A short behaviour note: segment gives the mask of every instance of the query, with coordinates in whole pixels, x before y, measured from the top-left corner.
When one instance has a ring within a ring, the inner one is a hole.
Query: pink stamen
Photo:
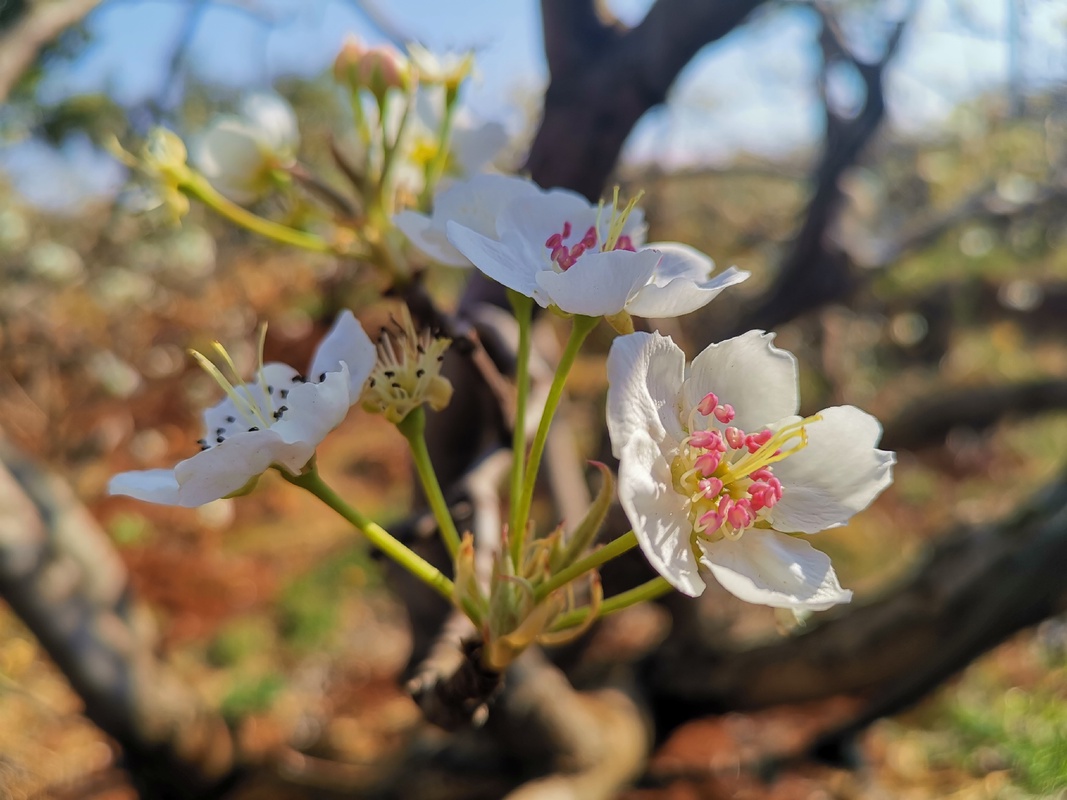
[[[710,478],[721,463],[722,457],[721,453],[714,451],[710,451],[704,453],[697,458],[694,463],[694,468],[698,470],[704,476]]]
[[[731,426],[726,429],[725,433],[726,441],[732,449],[739,449],[744,445],[746,435],[743,430]]]
[[[698,531],[712,533],[720,529],[724,521],[724,517],[718,510],[711,510],[704,513],[698,520],[696,527]]]
[[[773,479],[773,473],[770,467],[763,467],[752,472],[749,477],[756,481],[769,481]]]
[[[717,406],[719,405],[717,396],[710,391],[700,402],[697,407],[697,409],[702,415],[707,416],[711,415]]]
[[[704,497],[710,498],[718,495],[722,492],[724,485],[720,479],[713,477],[709,477],[698,480],[698,485]]]
[[[690,442],[694,447],[707,450],[712,450],[720,452],[725,452],[725,446],[723,442],[721,434],[715,430],[705,430],[703,431],[698,431],[690,436]]]
[[[750,502],[745,499],[740,499],[730,505],[726,513],[727,520],[732,527],[739,530],[747,527],[752,524],[755,518]]]
[[[631,238],[627,235],[622,235],[618,238],[614,250],[623,250],[635,252],[636,250]]]
[[[595,247],[597,243],[597,232],[595,226],[591,226],[587,231],[580,243],[587,249],[591,249]]]
[[[548,238],[545,243],[545,247],[554,250],[562,244],[562,237],[560,233],[555,233]]]
[[[716,419],[720,422],[724,424],[731,422],[736,416],[734,408],[728,404],[721,404],[716,406],[713,412]]]
[[[750,434],[745,437],[745,444],[750,453],[755,453],[772,438],[773,434],[770,430],[765,430],[754,434]]]
[[[563,226],[562,233],[562,238],[567,239],[571,235],[572,227],[570,222],[566,221]]]
[[[582,255],[583,255],[587,248],[584,244],[580,242],[572,247],[570,253],[571,259],[576,260]]]

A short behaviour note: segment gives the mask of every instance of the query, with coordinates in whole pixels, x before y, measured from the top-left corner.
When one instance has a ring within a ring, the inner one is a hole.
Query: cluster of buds
[[[389,45],[367,46],[356,36],[348,36],[333,63],[333,75],[338,82],[356,91],[365,88],[371,91],[380,104],[390,89],[408,90],[412,79],[412,70],[409,60],[395,48]]]

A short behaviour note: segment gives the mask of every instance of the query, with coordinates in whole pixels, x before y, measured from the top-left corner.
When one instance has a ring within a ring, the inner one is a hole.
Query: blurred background
[[[348,103],[329,75],[333,58],[350,32],[372,43],[418,41],[435,52],[475,51],[477,67],[463,97],[464,114],[503,125],[509,142],[493,163],[503,171],[521,170],[538,124],[548,76],[539,7],[531,1],[0,0],[0,238],[0,429],[8,440],[66,481],[116,548],[170,668],[223,716],[247,752],[267,752],[280,742],[320,759],[333,792],[372,784],[414,740],[436,742],[395,680],[411,649],[402,607],[383,583],[380,566],[330,512],[267,477],[268,491],[187,511],[105,497],[106,480],[117,471],[170,464],[196,450],[197,409],[214,398],[215,385],[189,362],[185,348],[250,340],[260,319],[271,320],[270,358],[303,362],[339,305],[371,302],[359,266],[266,244],[197,208],[175,226],[111,153],[109,140],[134,141],[161,123],[189,139],[248,92],[272,89],[291,101],[300,122],[301,158],[329,182],[340,179],[329,154],[332,134],[350,124]],[[1063,470],[1067,437],[1067,3],[1061,0],[840,0],[820,7],[794,2],[764,2],[728,35],[702,49],[626,140],[614,179],[628,191],[643,190],[651,240],[679,240],[753,273],[735,309],[714,304],[678,325],[690,353],[754,320],[800,357],[804,407],[854,403],[884,421],[887,448],[900,451],[895,484],[873,508],[822,541],[860,602],[887,590],[919,563],[930,544],[963,527],[997,526]],[[730,714],[682,727],[651,761],[653,780],[628,798],[1039,798],[1067,796],[1067,621],[1053,616],[991,651],[912,710],[877,723],[863,740],[863,771],[810,766],[765,787],[738,766],[804,737],[818,720],[840,718],[845,699],[806,709]],[[16,798],[123,798],[135,796],[109,740],[82,714],[83,702],[16,616],[0,603],[0,796]],[[357,411],[320,453],[321,463],[355,504],[386,521],[405,517],[412,497],[409,470],[395,430]],[[640,614],[608,629],[591,649],[594,659],[656,646],[658,617]],[[737,609],[722,598],[710,617],[742,641],[773,635],[785,623],[765,609]],[[605,384],[602,359],[590,355],[575,378],[576,416],[598,430]],[[622,0],[607,4],[623,25],[639,24],[651,2]],[[495,796],[491,787],[422,787],[417,797]],[[306,209],[269,197],[259,210],[298,223]],[[241,797],[320,797],[274,786],[243,787]],[[441,291],[455,295],[462,276],[443,277]]]

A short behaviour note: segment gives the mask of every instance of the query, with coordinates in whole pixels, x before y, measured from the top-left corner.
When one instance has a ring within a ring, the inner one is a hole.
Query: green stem
[[[417,472],[424,491],[451,558],[455,560],[460,544],[460,537],[432,464],[425,440],[425,410],[420,406],[411,411],[399,424],[398,428],[409,442]]]
[[[511,547],[511,557],[516,571],[520,571],[526,525],[520,523],[518,501],[522,494],[526,442],[525,431],[525,420],[529,389],[530,332],[532,323],[533,299],[509,289],[508,294],[519,328],[519,337],[515,380],[516,386],[516,401],[513,434],[513,460],[510,487],[510,516],[508,533]]]
[[[444,172],[449,153],[451,136],[458,96],[455,92],[448,92],[446,96],[446,104],[444,113],[438,133],[438,149],[426,171],[426,179],[423,191],[419,200],[419,208],[429,208],[436,186]]]
[[[628,551],[637,545],[637,539],[635,534],[632,530],[592,552],[556,573],[547,581],[536,588],[535,593],[535,601],[539,602],[556,590],[573,580]]]
[[[657,577],[632,589],[614,596],[603,601],[599,608],[598,617],[602,617],[639,603],[655,599],[668,593],[673,590],[672,586],[664,577]],[[582,623],[592,610],[588,605],[559,615],[554,621],[551,627],[552,632],[563,630]]]
[[[513,516],[520,531],[525,529],[530,510],[537,477],[550,426],[560,401],[565,382],[577,354],[583,342],[600,321],[600,317],[591,317],[574,315],[572,330],[553,379],[538,428],[532,443],[523,478],[523,489],[519,501],[519,511]]]
[[[179,183],[182,189],[208,206],[225,218],[238,225],[274,241],[315,252],[328,253],[337,252],[334,246],[320,236],[291,228],[256,215],[225,197],[216,190],[200,175],[191,172]]]
[[[385,530],[348,504],[328,485],[324,482],[315,468],[296,477],[283,470],[278,470],[285,479],[315,495],[341,516],[363,532],[367,539],[387,556],[399,564],[451,602],[454,588],[452,582],[434,567],[401,543]]]
[[[391,217],[394,206],[390,182],[397,160],[397,156],[412,108],[415,102],[414,89],[405,96],[405,105],[393,143],[386,143],[384,139],[386,113],[391,93],[386,93],[379,103],[383,141],[383,157],[382,170],[376,192],[376,200],[377,204],[386,218]]]

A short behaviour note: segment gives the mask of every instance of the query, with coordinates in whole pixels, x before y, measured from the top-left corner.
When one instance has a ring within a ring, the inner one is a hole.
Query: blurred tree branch
[[[4,102],[21,77],[34,63],[41,49],[57,38],[69,27],[79,22],[99,4],[101,0],[39,0],[27,7],[27,11],[0,35],[0,102]]]
[[[826,128],[822,152],[812,178],[814,189],[806,208],[803,222],[780,266],[776,279],[769,289],[741,312],[741,316],[708,333],[701,345],[754,328],[771,330],[785,322],[848,292],[856,280],[849,257],[828,235],[843,198],[840,181],[845,172],[854,164],[880,127],[885,114],[883,75],[896,54],[916,5],[913,1],[906,15],[894,24],[886,39],[882,57],[873,61],[864,61],[849,47],[831,10],[821,3],[814,6],[823,23],[820,39],[824,59],[817,86],[823,101]],[[866,92],[862,107],[854,116],[839,110],[828,96],[829,72],[838,64],[848,65],[861,77]]]
[[[124,761],[136,785],[149,796],[169,800],[209,798],[237,774],[234,742],[223,720],[212,712],[157,659],[153,651],[154,636],[150,621],[131,599],[127,573],[111,542],[65,484],[39,469],[0,437],[0,594],[36,637],[85,703],[85,714],[123,747]]]

